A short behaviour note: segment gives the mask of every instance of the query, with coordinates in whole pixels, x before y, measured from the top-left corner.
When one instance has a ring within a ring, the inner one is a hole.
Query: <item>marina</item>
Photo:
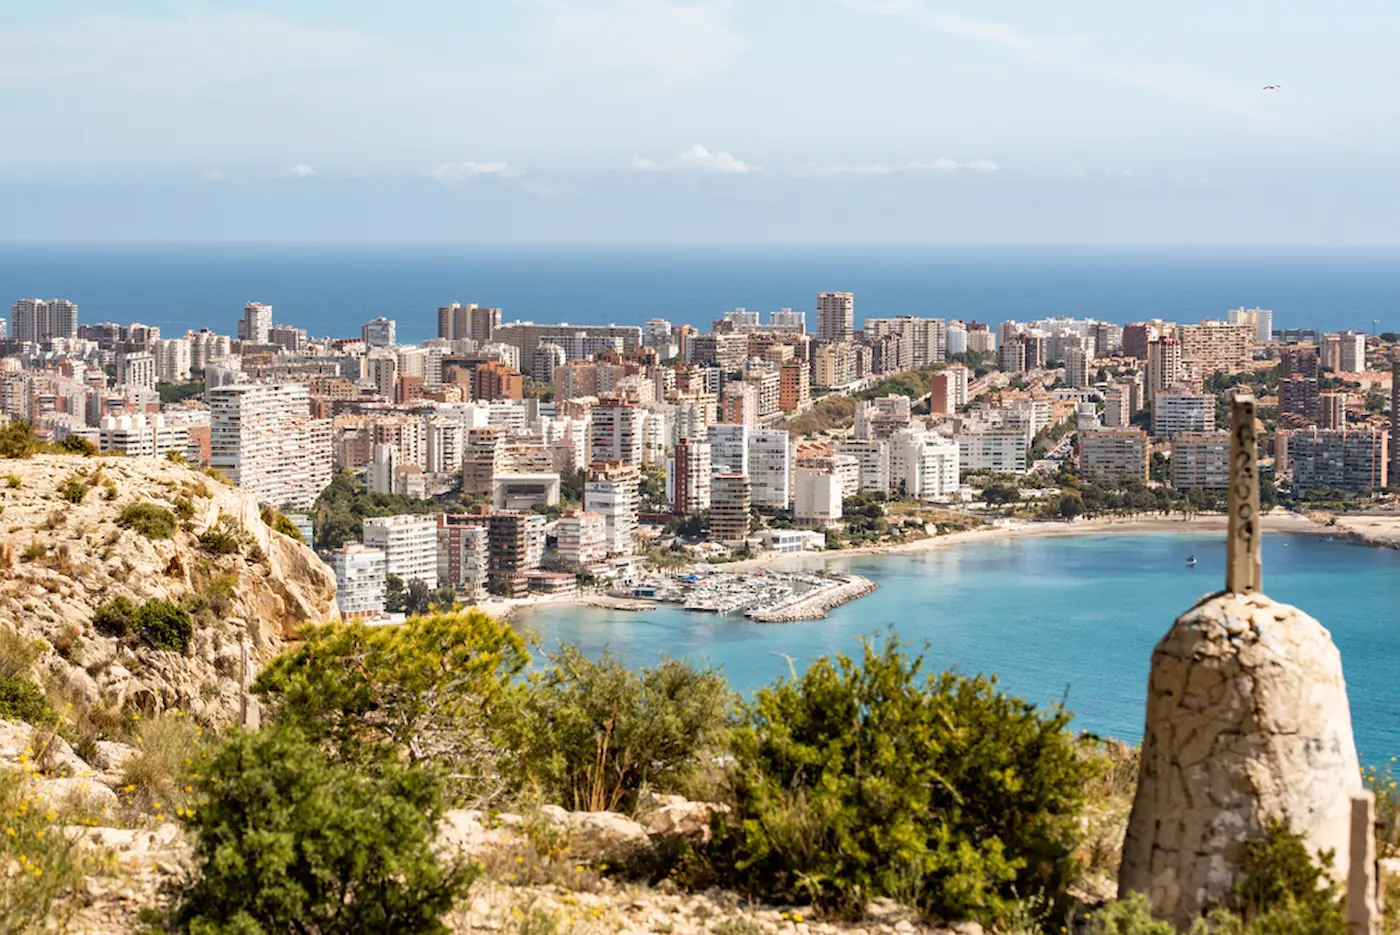
[[[744,616],[759,622],[787,622],[823,618],[829,610],[874,591],[876,584],[860,576],[830,571],[781,572],[763,571],[748,573],[696,570],[679,574],[647,576],[630,588],[618,589],[591,601],[597,606],[615,610],[640,612],[662,605],[674,605],[689,613]]]

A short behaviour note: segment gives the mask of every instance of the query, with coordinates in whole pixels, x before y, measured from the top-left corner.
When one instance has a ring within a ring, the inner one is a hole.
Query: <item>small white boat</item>
[[[1187,567],[1193,567],[1197,564],[1197,560],[1193,553],[1186,559],[1186,563]]]

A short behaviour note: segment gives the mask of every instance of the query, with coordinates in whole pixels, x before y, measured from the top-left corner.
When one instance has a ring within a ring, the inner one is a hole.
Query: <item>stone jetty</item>
[[[873,592],[877,586],[873,581],[858,575],[843,575],[833,587],[823,589],[804,596],[798,600],[772,610],[749,613],[750,618],[757,622],[768,623],[783,623],[826,618],[828,611]]]

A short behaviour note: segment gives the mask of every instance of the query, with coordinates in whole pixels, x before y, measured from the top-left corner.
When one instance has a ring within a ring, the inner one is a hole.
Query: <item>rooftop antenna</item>
[[[1256,401],[1252,394],[1243,391],[1232,398],[1230,484],[1228,495],[1228,522],[1227,561],[1225,591],[1235,595],[1261,591],[1262,579],[1258,445],[1255,424]]]

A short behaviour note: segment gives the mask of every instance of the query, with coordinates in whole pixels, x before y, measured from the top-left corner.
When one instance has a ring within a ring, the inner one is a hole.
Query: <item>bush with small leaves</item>
[[[138,617],[140,609],[125,595],[119,595],[98,606],[94,613],[93,622],[94,629],[103,636],[123,638],[138,632]]]
[[[26,459],[38,451],[43,445],[35,435],[31,425],[21,422],[13,422],[0,428],[0,458],[13,459]]]
[[[264,506],[261,512],[263,522],[277,532],[304,543],[304,538],[297,527],[289,518],[279,511],[269,506]]]
[[[234,533],[222,528],[215,527],[209,529],[201,535],[199,540],[200,546],[205,552],[214,555],[223,555],[238,554],[240,547],[239,539]]]
[[[11,474],[6,477],[6,486],[10,489],[19,489],[22,485],[22,479],[19,475]]]
[[[1084,930],[1085,935],[1178,935],[1176,928],[1167,922],[1152,917],[1151,907],[1146,897],[1138,893],[1132,893],[1123,898],[1108,903],[1092,914]]]
[[[154,649],[182,653],[187,649],[193,636],[193,626],[189,613],[180,605],[161,599],[153,599],[143,604],[137,613],[137,625],[142,641]]]
[[[148,502],[128,504],[121,510],[116,521],[117,525],[137,532],[152,540],[173,538],[176,526],[174,514],[169,510]]]
[[[357,935],[369,932],[438,935],[447,931],[441,919],[476,876],[476,866],[446,863],[432,845],[444,810],[436,777],[422,768],[389,763],[373,773],[332,761],[296,730],[281,726],[235,736],[215,753],[195,784],[200,800],[185,821],[196,833],[193,879],[183,894],[177,912],[179,929],[197,934],[311,932],[321,935]]]
[[[0,680],[0,719],[22,721],[38,726],[47,726],[56,722],[56,716],[43,689],[31,679],[24,675],[14,674]]]
[[[48,552],[48,546],[41,543],[34,542],[25,547],[20,556],[22,562],[31,562],[45,557]]]
[[[1070,714],[1058,708],[1044,710],[998,691],[995,680],[923,673],[923,656],[910,657],[893,637],[880,648],[867,642],[859,662],[843,655],[816,660],[801,677],[785,679],[757,692],[731,745],[734,763],[727,780],[734,811],[722,821],[710,852],[722,875],[771,899],[811,901],[836,911],[859,911],[869,898],[889,895],[940,918],[996,920],[1015,900],[1043,900],[1049,914],[1079,873],[1073,856],[1085,785],[1092,769],[1067,729]]]
[[[174,504],[174,514],[181,523],[188,522],[195,516],[196,511],[193,503],[188,497],[179,497]]]
[[[70,434],[61,439],[54,447],[59,451],[66,453],[78,454],[85,456],[92,456],[99,453],[98,446],[82,436]]]
[[[73,475],[66,479],[59,487],[59,493],[62,498],[73,504],[78,504],[82,502],[89,488],[85,479],[77,475]]]

